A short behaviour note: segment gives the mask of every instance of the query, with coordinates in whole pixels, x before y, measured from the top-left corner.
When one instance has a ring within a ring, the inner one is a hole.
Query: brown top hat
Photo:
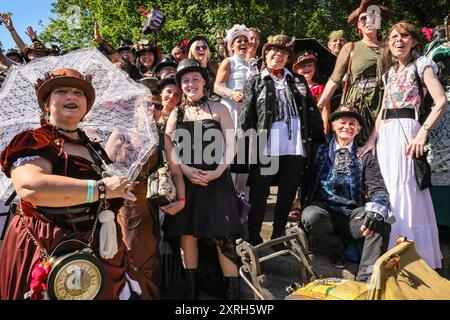
[[[11,58],[9,57],[14,56],[18,57],[23,63],[23,57],[20,51],[16,49],[12,49],[12,48],[8,50],[5,55],[7,56],[5,57]]]
[[[42,42],[38,41],[34,41],[30,46],[25,47],[25,54],[29,54],[27,53],[31,51],[41,52],[45,52],[49,53],[51,52]]]
[[[312,62],[317,62],[318,59],[317,58],[315,54],[306,50],[305,51],[301,51],[299,52],[294,56],[292,69],[296,69],[295,68],[307,63]]]
[[[140,83],[147,87],[151,92],[153,95],[157,95],[160,94],[160,89],[158,85],[158,79],[155,77],[145,77],[141,79],[140,78]]]
[[[352,117],[358,120],[359,124],[362,126],[364,125],[364,121],[358,110],[352,106],[348,104],[344,105],[342,105],[337,108],[329,117],[329,121],[330,123],[342,117]]]
[[[287,35],[280,34],[280,35],[269,36],[268,38],[268,42],[263,46],[262,51],[262,56],[265,62],[265,56],[267,51],[276,48],[286,51],[289,55],[291,58],[293,51],[293,49],[295,41],[295,37],[291,37]]]
[[[378,0],[362,0],[359,7],[350,14],[348,18],[348,22],[349,24],[353,24],[357,22],[360,14],[366,11],[369,6],[374,5],[378,6],[380,8],[381,14],[382,19],[388,19],[392,17],[392,13],[389,9],[385,7],[380,5]]]
[[[46,114],[45,104],[46,100],[53,90],[62,87],[72,87],[77,88],[83,91],[87,99],[87,112],[89,112],[93,105],[95,100],[95,91],[92,85],[92,75],[87,75],[85,76],[76,70],[68,68],[59,68],[61,69],[56,69],[51,72],[45,74],[43,79],[38,79],[35,84],[35,88],[39,105],[42,111]]]

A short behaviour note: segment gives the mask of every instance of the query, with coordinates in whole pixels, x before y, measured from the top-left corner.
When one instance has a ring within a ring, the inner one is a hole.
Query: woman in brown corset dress
[[[140,299],[147,300],[151,300],[159,298],[161,289],[158,277],[162,267],[158,247],[160,239],[160,227],[158,213],[158,208],[150,203],[146,197],[148,187],[147,180],[150,175],[162,166],[162,158],[161,149],[151,155],[149,159],[144,165],[136,180],[130,190],[137,198],[136,202],[125,200],[123,206],[119,209],[118,221],[121,226],[124,240],[127,250],[127,272],[131,279],[138,282],[140,289]],[[163,108],[160,97],[155,95],[153,95],[143,98],[148,101],[147,107],[151,112],[157,125],[158,133],[165,125],[165,121],[161,119]],[[184,198],[184,188],[183,175],[181,171],[178,167],[170,167],[174,183],[177,189],[178,199]],[[184,207],[184,202],[180,201],[176,201],[166,206],[159,208],[170,215],[174,215]],[[114,143],[111,145],[107,144],[105,148],[109,155],[114,160],[116,156],[114,151]],[[164,146],[160,140],[160,149]],[[159,139],[163,139],[162,134]],[[118,141],[119,145],[123,143]]]
[[[77,128],[80,121],[92,107],[95,99],[95,93],[89,78],[72,69],[57,69],[37,81],[36,88],[39,105],[46,117],[42,119],[40,128],[23,132],[14,137],[9,146],[1,153],[1,164],[3,172],[12,179],[13,185],[20,199],[19,212],[12,220],[7,231],[0,256],[0,300],[11,299],[24,299],[25,293],[30,292],[30,286],[35,277],[33,272],[40,261],[46,261],[45,251],[49,255],[64,240],[75,239],[88,243],[93,233],[92,249],[103,265],[105,285],[101,299],[118,299],[125,285],[124,247],[121,237],[120,228],[116,227],[115,239],[111,243],[118,249],[111,251],[109,256],[102,253],[100,249],[100,221],[92,232],[100,202],[108,201],[110,211],[116,212],[121,203],[120,197],[133,201],[137,198],[127,190],[132,185],[123,177],[118,176],[102,178],[100,170],[101,161],[111,162],[98,143],[90,141],[83,131]],[[36,286],[31,299],[42,299],[45,293]]]

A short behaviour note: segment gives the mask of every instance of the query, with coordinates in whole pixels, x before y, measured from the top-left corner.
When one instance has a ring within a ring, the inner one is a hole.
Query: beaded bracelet
[[[87,185],[87,194],[86,203],[90,203],[94,202],[94,193],[95,181],[93,180],[88,180]]]
[[[186,203],[186,198],[182,197],[184,198],[179,198],[178,201],[181,202]]]
[[[100,180],[96,182],[98,183],[97,184],[99,195],[99,200],[103,200],[106,199],[106,187],[103,181],[104,180]]]

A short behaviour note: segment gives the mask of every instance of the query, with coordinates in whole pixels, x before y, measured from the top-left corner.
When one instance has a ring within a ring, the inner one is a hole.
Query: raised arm
[[[26,46],[24,42],[23,42],[21,38],[16,31],[14,27],[10,16],[6,14],[0,14],[0,18],[1,22],[5,24],[5,25],[8,29],[13,39],[18,47],[22,53],[25,53]]]
[[[30,38],[31,42],[34,42],[38,41],[37,35],[34,29],[30,26],[28,26],[25,32],[28,37]]]
[[[97,23],[95,23],[94,26],[94,41],[104,48],[105,51],[108,55],[113,63],[118,61],[123,60],[122,57],[119,52],[112,47],[112,44],[104,39],[101,34]]]

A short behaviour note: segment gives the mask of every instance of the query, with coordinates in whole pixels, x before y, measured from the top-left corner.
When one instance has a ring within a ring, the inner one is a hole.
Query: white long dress
[[[417,252],[432,268],[441,268],[442,254],[440,250],[437,225],[434,209],[429,189],[421,191],[417,185],[412,158],[408,157],[405,152],[407,143],[405,134],[409,142],[413,139],[421,127],[417,120],[405,118],[399,119],[394,118],[382,121],[379,129],[377,143],[377,154],[380,167],[390,198],[391,203],[396,222],[392,225],[389,248],[395,247],[395,238],[399,235],[404,235],[409,239],[414,241]],[[384,103],[384,108],[411,108],[416,110],[416,119],[418,119],[417,112],[420,107],[420,98],[414,72],[414,64],[410,65],[400,72],[396,72],[392,67],[388,72],[388,80],[385,84],[386,92]],[[437,74],[437,67],[433,61],[427,58],[419,58],[416,63],[419,75],[423,83],[424,68],[431,66]]]
[[[229,57],[231,71],[230,75],[226,84],[226,87],[234,91],[238,91],[242,92],[244,88],[245,83],[250,74],[250,66],[245,57],[243,58],[235,54],[230,59]],[[235,129],[236,131],[238,119],[242,109],[242,102],[238,102],[232,99],[227,98],[223,97],[221,101],[227,108],[229,110],[233,123]],[[249,189],[246,185],[248,174],[231,174],[236,187],[237,191],[243,191],[248,199]]]

